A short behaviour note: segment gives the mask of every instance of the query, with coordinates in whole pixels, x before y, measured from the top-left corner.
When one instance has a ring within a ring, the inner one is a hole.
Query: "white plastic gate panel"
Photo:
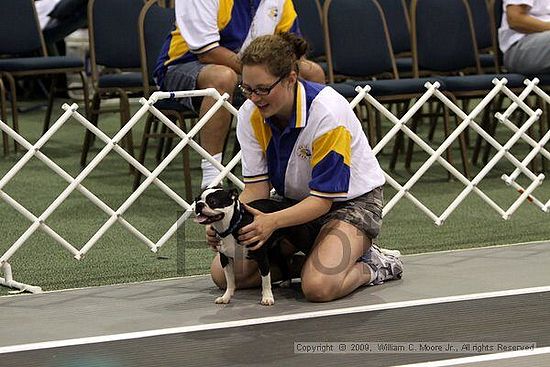
[[[225,167],[219,163],[192,139],[220,108],[225,108],[235,116],[238,112],[227,100],[228,94],[220,95],[214,88],[204,90],[172,92],[156,92],[148,99],[140,99],[141,107],[112,139],[80,114],[77,105],[63,105],[64,113],[35,144],[31,144],[1,120],[0,127],[27,151],[21,158],[0,180],[0,198],[30,221],[30,226],[8,249],[0,258],[0,264],[4,277],[0,279],[0,284],[33,292],[41,292],[41,287],[20,283],[14,280],[9,260],[36,230],[42,230],[67,250],[75,259],[80,260],[115,223],[119,223],[154,252],[166,243],[193,212],[195,204],[187,202],[158,177],[182,150],[186,145],[211,163],[221,171],[211,185],[216,185],[224,179],[229,179],[242,190],[244,183],[230,172],[240,162],[241,154],[236,154]],[[541,117],[542,110],[532,110],[524,101],[529,95],[537,95],[550,105],[550,98],[538,85],[538,79],[525,80],[525,89],[518,96],[506,87],[506,79],[495,80],[493,88],[468,115],[438,89],[439,83],[426,83],[426,91],[400,119],[369,94],[370,87],[357,87],[357,96],[349,103],[354,108],[364,101],[372,106],[394,125],[372,149],[376,155],[401,131],[427,153],[429,157],[405,183],[401,184],[388,173],[384,173],[387,181],[397,192],[383,207],[383,216],[387,215],[401,199],[406,198],[438,225],[443,224],[457,207],[472,193],[476,194],[504,219],[508,219],[526,199],[545,212],[549,212],[550,200],[534,197],[533,192],[544,181],[544,175],[534,173],[527,167],[538,154],[550,160],[550,153],[545,147],[550,139],[550,130],[537,142],[525,132]],[[72,117],[106,144],[85,168],[74,178],[39,150]],[[3,189],[34,156],[67,182],[68,186],[41,214],[35,215],[6,193]],[[146,180],[117,208],[112,208],[83,186],[82,182],[112,150],[118,154],[144,176]],[[152,172],[124,150],[119,144],[121,140],[143,116],[150,113],[181,138],[179,142]],[[76,190],[110,217],[84,245],[76,246],[60,235],[47,224],[48,217]],[[158,241],[153,241],[124,218],[125,213],[152,183],[157,186],[183,209],[183,213]],[[497,152],[471,181],[440,155],[468,128],[482,136]],[[411,189],[436,161],[465,187],[442,213],[436,214],[411,193]],[[440,101],[462,121],[437,149],[433,148],[406,125],[429,100],[434,98]],[[153,106],[159,99],[189,97],[208,96],[217,100],[211,109],[186,133]],[[506,159],[515,167],[513,171],[502,176],[503,184],[508,185],[519,197],[507,208],[502,208],[477,186],[501,159]],[[506,111],[495,115],[499,122],[511,130],[513,134],[506,143],[501,144],[479,126],[476,121],[484,109],[500,94],[505,95],[512,101]],[[510,148],[521,139],[533,149],[521,160],[510,153]],[[529,118],[518,127],[509,120],[511,114],[520,107]],[[523,188],[516,180],[521,174],[532,182]]]

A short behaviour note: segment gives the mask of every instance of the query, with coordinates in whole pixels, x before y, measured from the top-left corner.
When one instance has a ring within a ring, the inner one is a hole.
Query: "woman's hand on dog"
[[[208,246],[213,250],[213,251],[218,252],[218,247],[220,246],[221,242],[219,238],[214,230],[211,225],[206,225],[206,237]]]
[[[241,244],[246,246],[251,250],[258,250],[269,238],[276,229],[277,229],[275,223],[269,214],[264,213],[245,204],[244,203],[246,209],[255,217],[252,223],[244,227],[240,230],[238,239]]]

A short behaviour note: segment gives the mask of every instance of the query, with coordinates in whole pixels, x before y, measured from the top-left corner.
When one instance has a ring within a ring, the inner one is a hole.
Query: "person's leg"
[[[300,76],[304,79],[318,83],[325,84],[326,80],[325,72],[320,65],[312,61],[306,59],[302,59],[299,64],[299,68]]]
[[[212,64],[206,65],[197,61],[183,64],[177,64],[169,67],[163,84],[163,90],[170,91],[192,90],[210,88],[215,88],[220,94],[227,93],[231,96],[237,83],[237,74],[231,69],[225,66]],[[220,108],[204,126],[199,133],[201,146],[218,161],[221,162],[223,146],[230,127],[231,115],[225,108]],[[184,98],[179,101],[186,107],[197,112],[201,118],[212,106],[215,102],[214,98],[203,98],[200,102],[200,108],[196,107],[191,98]],[[219,172],[211,163],[203,159],[201,165],[203,172],[203,176],[201,186],[204,189],[216,177]]]
[[[201,146],[211,155],[221,162],[223,149],[226,137],[229,131],[232,116],[228,110],[222,108],[215,113],[207,124],[200,131],[200,138]],[[228,93],[230,97],[229,101],[231,102],[233,92],[238,80],[238,76],[231,68],[220,65],[206,65],[199,74],[197,82],[197,89],[215,88],[221,94]],[[203,172],[203,177],[201,187],[206,188],[217,175],[219,172],[211,163],[203,159],[201,165]],[[211,98],[204,98],[201,103],[200,112],[201,118],[213,106],[216,100]]]
[[[317,240],[302,269],[302,290],[307,300],[315,302],[324,302],[333,300],[347,295],[360,286],[368,284],[371,280],[371,271],[367,264],[356,261],[371,247],[371,241],[366,235],[351,224],[338,220],[333,220],[325,225],[318,236]]]
[[[328,301],[342,297],[350,293],[361,285],[380,284],[387,280],[400,278],[404,268],[399,258],[399,251],[384,250],[372,245],[372,239],[379,235],[382,223],[383,189],[379,187],[361,196],[346,202],[333,204],[333,210],[309,225],[315,227],[317,221],[322,227],[314,233],[315,243],[307,259],[302,272],[302,290],[308,300],[317,302]]]
[[[544,31],[527,35],[511,47],[504,55],[504,65],[508,71],[525,74],[538,74],[550,72],[550,31]]]
[[[365,285],[377,285],[389,280],[402,278],[403,266],[399,258],[391,254],[398,251],[382,250],[376,246],[372,245],[372,240],[364,233],[351,224],[340,220],[334,220],[323,226],[312,251],[306,261],[302,270],[302,290],[307,300],[314,302],[328,302],[346,296],[359,287]]]

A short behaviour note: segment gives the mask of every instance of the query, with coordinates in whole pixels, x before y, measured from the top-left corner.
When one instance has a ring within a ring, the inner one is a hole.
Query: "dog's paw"
[[[270,306],[274,305],[274,300],[273,296],[263,296],[260,303],[265,306]]]
[[[230,297],[221,296],[217,298],[216,297],[215,303],[218,304],[228,304],[230,301]]]

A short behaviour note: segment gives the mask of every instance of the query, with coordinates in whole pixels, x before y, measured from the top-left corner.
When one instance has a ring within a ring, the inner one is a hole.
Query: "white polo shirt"
[[[504,53],[515,43],[527,35],[524,33],[518,32],[510,28],[506,16],[506,7],[509,5],[525,5],[530,6],[529,15],[544,21],[550,21],[550,0],[503,0],[503,13],[501,25],[498,31],[500,49]]]
[[[208,51],[219,46],[229,49],[237,53],[244,49],[255,38],[262,35],[286,32],[290,32],[300,34],[297,19],[297,15],[291,0],[177,0],[175,6],[176,21],[177,26],[167,39],[162,47],[154,72],[157,83],[162,84],[168,65],[191,62],[197,60],[197,55]]]
[[[288,126],[281,130],[268,119],[264,119],[255,105],[248,99],[239,110],[237,128],[237,135],[242,151],[242,170],[245,184],[269,180],[279,195],[292,199],[301,200],[310,195],[341,201],[352,199],[368,192],[384,184],[385,178],[377,160],[373,153],[360,123],[347,100],[331,88],[323,85],[300,80],[297,86],[297,93],[294,113]]]

